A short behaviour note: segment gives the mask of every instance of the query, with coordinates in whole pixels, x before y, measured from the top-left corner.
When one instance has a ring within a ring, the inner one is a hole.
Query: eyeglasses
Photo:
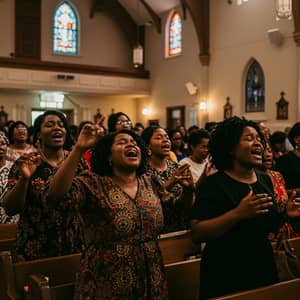
[[[115,125],[116,124],[117,125],[121,125],[126,126],[126,125],[130,126],[132,123],[131,121],[127,120],[125,121],[116,121]]]

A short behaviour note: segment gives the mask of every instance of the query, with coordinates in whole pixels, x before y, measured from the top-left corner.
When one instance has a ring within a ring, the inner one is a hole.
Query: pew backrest
[[[282,282],[272,285],[268,286],[247,291],[236,293],[221,297],[211,298],[211,300],[284,300],[282,299],[291,300],[299,300],[300,296],[300,278]]]

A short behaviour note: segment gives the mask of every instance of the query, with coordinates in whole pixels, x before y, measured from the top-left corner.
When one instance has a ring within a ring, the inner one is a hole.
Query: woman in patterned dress
[[[273,166],[273,155],[271,147],[269,143],[267,143],[264,152],[262,164],[262,168],[271,178],[273,185],[275,198],[279,211],[283,212],[286,207],[288,199],[288,194],[286,190],[286,186],[285,181],[281,173],[277,171],[272,170]],[[279,238],[283,238],[287,239],[297,237],[300,235],[295,232],[290,222],[286,221],[279,229],[277,233],[271,233],[269,236],[270,240],[275,241]]]
[[[67,122],[63,114],[57,111],[47,111],[37,118],[34,124],[34,142],[38,141],[39,145],[38,153],[31,153],[21,156],[14,164],[10,172],[7,186],[8,190],[3,201],[8,215],[20,214],[20,219],[18,224],[17,239],[17,253],[26,260],[30,260],[79,252],[82,250],[84,240],[81,230],[80,218],[75,212],[71,215],[66,213],[63,205],[54,208],[48,206],[42,198],[43,193],[48,181],[62,164],[68,155],[68,149],[70,145],[70,134]],[[77,172],[87,169],[87,165],[83,161],[79,166]]]
[[[55,175],[50,185],[48,201],[54,205],[58,201],[65,202],[72,199],[68,204],[70,209],[78,209],[83,219],[86,239],[86,248],[82,255],[81,266],[76,285],[75,299],[167,299],[167,289],[162,257],[158,244],[157,236],[163,224],[163,216],[159,198],[153,189],[149,178],[144,175],[146,160],[146,154],[140,139],[134,132],[126,130],[113,133],[103,137],[95,146],[92,156],[92,172],[86,172],[75,177],[75,170],[80,158],[87,149],[93,146],[99,134],[99,127],[91,125],[86,125],[80,135],[69,157]],[[67,193],[66,197],[62,198]]]
[[[6,213],[3,207],[3,200],[2,200],[6,191],[6,188],[8,179],[8,175],[11,168],[13,164],[13,162],[7,160],[7,150],[9,143],[9,141],[4,132],[0,131],[0,224],[15,223],[18,221],[19,216],[17,215],[9,217]]]
[[[187,163],[181,166],[169,159],[171,144],[167,131],[159,126],[151,126],[143,130],[142,137],[148,151],[147,175],[152,178],[156,188],[159,191],[165,191],[161,201],[164,215],[164,227],[161,233],[165,233],[189,229],[188,228],[190,227],[189,210],[193,203],[194,197],[194,186],[191,173]]]

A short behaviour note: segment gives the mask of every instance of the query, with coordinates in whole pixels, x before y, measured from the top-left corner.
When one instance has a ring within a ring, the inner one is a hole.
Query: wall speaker
[[[267,31],[268,37],[271,43],[272,44],[276,46],[281,46],[283,44],[284,38],[283,34],[281,33],[279,29],[275,28],[276,29],[271,29]]]
[[[185,86],[187,90],[190,95],[195,95],[197,93],[198,89],[196,85],[191,82],[187,82],[186,84],[185,82]]]

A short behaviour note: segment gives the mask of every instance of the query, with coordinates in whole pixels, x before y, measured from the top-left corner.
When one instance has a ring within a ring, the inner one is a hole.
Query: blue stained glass
[[[245,92],[246,100],[246,112],[264,112],[265,110],[265,81],[263,71],[259,63],[255,60],[254,60],[249,67],[246,78]]]
[[[172,17],[169,24],[169,32],[168,51],[168,55],[170,56],[174,56],[178,55],[182,53],[182,21],[180,16],[179,13],[175,12]]]
[[[64,2],[60,5],[59,5],[55,11],[54,16],[53,41],[53,50],[55,53],[70,54],[78,54],[78,18],[76,13],[72,6],[68,2]]]

